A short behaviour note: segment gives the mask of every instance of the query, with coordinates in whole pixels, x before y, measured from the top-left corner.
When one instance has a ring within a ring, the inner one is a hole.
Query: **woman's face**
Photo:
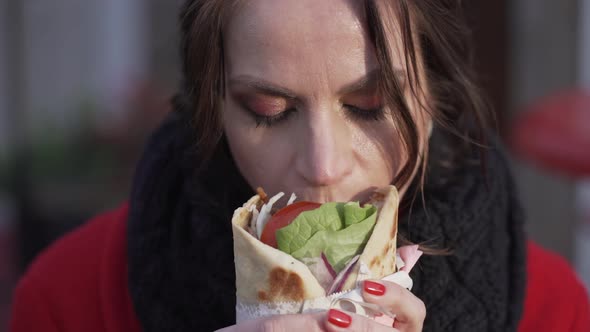
[[[373,188],[390,184],[406,159],[394,122],[382,105],[382,100],[377,90],[378,63],[363,24],[356,0],[256,0],[243,3],[233,16],[225,32],[226,94],[223,110],[225,132],[232,154],[241,173],[253,188],[261,186],[270,194],[295,192],[299,199],[322,202],[333,201],[365,200]],[[393,62],[403,81],[405,73],[403,55],[394,57]],[[392,35],[393,48],[400,51],[401,39]],[[423,120],[418,122],[419,132],[424,136]]]

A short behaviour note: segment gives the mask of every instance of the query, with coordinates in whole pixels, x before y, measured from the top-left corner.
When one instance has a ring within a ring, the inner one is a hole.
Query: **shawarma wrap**
[[[313,204],[300,202],[291,204],[295,197],[291,197],[286,207],[272,215],[273,205],[281,198],[282,193],[269,199],[262,193],[253,197],[235,211],[232,220],[236,277],[237,322],[268,315],[300,313],[329,308],[336,305],[339,298],[348,298],[360,301],[360,292],[350,292],[355,289],[359,280],[388,278],[410,289],[412,282],[404,268],[414,264],[421,253],[416,246],[402,250],[407,258],[405,264],[396,253],[399,194],[393,185],[376,190],[369,202],[361,206],[358,202]],[[294,219],[288,221],[288,225],[275,226],[296,215]]]

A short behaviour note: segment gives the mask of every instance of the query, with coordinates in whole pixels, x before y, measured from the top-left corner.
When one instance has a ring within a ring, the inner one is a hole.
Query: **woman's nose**
[[[299,174],[312,186],[329,186],[334,185],[340,182],[352,173],[354,164],[353,149],[351,142],[350,134],[344,119],[340,115],[333,111],[325,110],[310,110],[304,132],[298,145],[298,154],[295,167]]]

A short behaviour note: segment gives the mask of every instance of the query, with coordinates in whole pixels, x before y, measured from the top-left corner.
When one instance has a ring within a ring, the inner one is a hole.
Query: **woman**
[[[228,331],[358,331],[538,331],[590,331],[590,311],[585,290],[565,262],[525,239],[523,221],[507,164],[487,126],[485,108],[468,62],[469,48],[459,0],[384,1],[322,0],[187,0],[181,14],[184,86],[174,103],[176,110],[153,136],[138,167],[129,205],[97,218],[58,242],[37,259],[16,289],[12,331],[207,331],[224,328]],[[230,221],[232,211],[251,196],[254,188],[261,185],[268,193],[295,192],[299,198],[318,202],[365,200],[373,187],[395,183],[404,195],[400,231],[410,242],[427,244],[427,248],[449,250],[451,255],[427,255],[411,273],[415,283],[413,294],[391,283],[375,281],[363,283],[364,300],[382,305],[398,315],[394,327],[388,327],[364,318],[336,310],[318,314],[274,317],[232,326],[235,322],[235,282]]]

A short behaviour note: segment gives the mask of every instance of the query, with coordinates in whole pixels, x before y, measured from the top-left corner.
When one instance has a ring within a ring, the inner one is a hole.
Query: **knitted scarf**
[[[182,115],[174,112],[152,136],[137,169],[130,201],[128,236],[129,288],[136,313],[145,331],[212,331],[235,323],[235,277],[230,219],[234,209],[244,203],[253,193],[237,170],[229,153],[226,142],[222,142],[208,165],[197,170],[199,155],[193,147],[191,129]],[[450,255],[423,256],[412,272],[415,294],[425,302],[427,309],[424,331],[515,331],[522,312],[525,282],[525,239],[522,219],[507,162],[496,147],[486,151],[485,169],[477,162],[465,162],[448,168],[429,163],[424,187],[399,221],[400,232],[414,243],[423,243],[432,248],[449,249]],[[431,142],[431,160],[445,152],[437,150],[438,142],[446,139],[439,129],[435,129]]]

